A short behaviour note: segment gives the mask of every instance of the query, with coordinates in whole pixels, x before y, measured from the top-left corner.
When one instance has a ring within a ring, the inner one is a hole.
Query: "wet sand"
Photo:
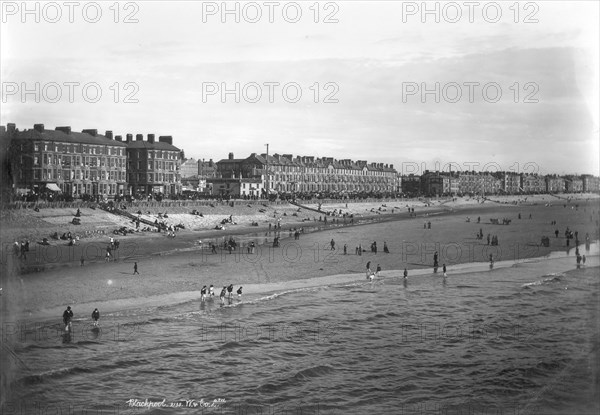
[[[436,203],[428,208],[420,208],[415,219],[402,210],[391,215],[367,215],[374,207],[354,205],[355,209],[365,209],[365,224],[349,226],[349,222],[325,227],[323,222],[285,222],[282,226],[280,247],[272,248],[272,242],[276,234],[265,226],[271,219],[264,221],[260,227],[231,227],[225,231],[181,231],[174,239],[161,235],[121,238],[122,244],[113,261],[106,263],[93,256],[82,267],[76,254],[51,270],[41,251],[37,255],[40,267],[45,267],[45,271],[24,274],[14,271],[19,268],[19,260],[9,255],[5,263],[13,272],[3,273],[3,308],[12,310],[11,314],[25,318],[39,318],[60,314],[66,305],[85,310],[102,304],[104,309],[130,307],[146,304],[159,304],[169,294],[169,301],[197,297],[202,286],[213,284],[217,295],[223,285],[245,286],[245,293],[261,290],[265,293],[274,288],[293,287],[295,281],[342,274],[356,275],[357,280],[365,277],[366,263],[370,260],[373,271],[380,263],[383,277],[395,275],[406,267],[412,276],[415,270],[432,268],[434,252],[438,251],[440,267],[445,262],[449,272],[458,264],[487,262],[490,252],[497,262],[544,256],[551,252],[567,250],[564,234],[566,227],[578,232],[582,244],[587,232],[593,240],[598,238],[597,220],[599,209],[598,199],[573,201],[564,208],[563,200],[532,199],[526,204],[517,205],[497,203]],[[230,253],[223,249],[212,255],[205,244],[209,240],[221,240],[231,235],[242,248]],[[286,228],[304,226],[306,231],[296,241]],[[511,218],[511,225],[490,224],[490,218]],[[254,254],[248,254],[244,246],[251,240],[259,243]],[[487,233],[498,236],[499,246],[487,246]],[[539,246],[542,235],[550,236],[550,247]],[[474,238],[480,227],[485,235],[483,241]],[[369,248],[373,241],[377,241],[378,253],[372,253]],[[133,264],[137,260],[140,275],[133,275]],[[356,256],[355,248],[360,244],[366,252]],[[384,241],[388,245],[390,254],[383,253]],[[431,229],[424,229],[425,222],[431,222]],[[335,250],[331,250],[331,239],[335,240]],[[557,239],[554,235],[554,229],[561,231]],[[107,244],[103,240],[95,250]],[[203,248],[196,243],[202,238]],[[402,202],[386,204],[397,205],[402,207]],[[342,249],[347,244],[347,255]],[[570,249],[576,241],[570,240]],[[382,221],[373,224],[374,218]]]

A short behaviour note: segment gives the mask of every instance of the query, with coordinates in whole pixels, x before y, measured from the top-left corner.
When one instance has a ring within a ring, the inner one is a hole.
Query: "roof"
[[[107,145],[124,147],[127,145],[122,142],[110,139],[102,135],[93,136],[87,133],[72,132],[68,134],[62,131],[56,130],[48,130],[44,129],[43,132],[33,129],[17,132],[14,139],[19,140],[19,139],[34,140],[39,140],[72,143],[98,145]]]
[[[137,140],[126,143],[127,149],[140,149],[140,148],[152,150],[163,150],[176,151],[180,151],[180,149],[168,143],[164,142],[157,141],[153,143],[146,141],[140,140]]]

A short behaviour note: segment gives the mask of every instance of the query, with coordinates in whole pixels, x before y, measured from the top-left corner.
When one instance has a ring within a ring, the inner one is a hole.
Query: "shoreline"
[[[565,250],[566,238],[551,236],[551,247],[539,246],[539,235],[549,235],[555,227],[549,221],[557,218],[561,231],[567,225],[580,230],[581,243],[586,232],[590,232],[593,240],[598,240],[598,229],[594,227],[590,213],[598,211],[600,200],[584,201],[579,210],[564,208],[562,204],[550,207],[546,204],[508,205],[489,204],[451,208],[436,205],[419,211],[417,217],[409,217],[406,211],[395,214],[354,217],[358,223],[326,225],[322,222],[305,222],[304,227],[315,227],[295,240],[288,235],[293,223],[282,224],[280,248],[270,246],[275,233],[264,227],[231,227],[225,231],[206,230],[182,233],[173,239],[157,234],[136,239],[140,250],[113,262],[94,261],[80,268],[76,257],[69,263],[56,265],[42,272],[24,274],[4,273],[2,280],[4,291],[1,304],[5,317],[19,316],[26,318],[61,309],[68,305],[108,304],[112,302],[128,308],[130,303],[163,301],[167,298],[184,298],[188,295],[198,298],[201,285],[215,284],[216,290],[223,285],[244,286],[244,295],[256,288],[303,286],[308,282],[340,275],[353,275],[354,281],[363,279],[366,261],[373,261],[372,270],[380,262],[385,276],[390,276],[406,267],[410,276],[431,273],[433,251],[441,251],[440,266],[447,261],[449,270],[476,264],[486,264],[488,254],[493,253],[497,265],[504,260],[517,262],[532,258],[544,258]],[[241,249],[231,254],[221,249],[215,256],[194,243],[201,237],[204,243],[209,235],[216,239],[235,235],[241,247],[250,240],[257,240],[257,253],[251,256]],[[366,251],[373,240],[382,245],[387,241],[391,254],[365,252],[355,256],[355,247],[361,244]],[[481,229],[499,235],[500,245],[495,247],[475,239],[474,234]],[[510,217],[517,223],[507,226],[490,224],[489,217]],[[533,213],[533,220],[517,220],[516,213]],[[482,217],[482,223],[465,222],[468,215]],[[138,261],[141,275],[132,275],[133,261]],[[337,251],[331,251],[328,244],[332,238],[337,241]],[[343,244],[348,244],[348,256],[341,253]],[[432,223],[431,229],[423,229],[428,220]],[[13,265],[10,256],[6,267]]]
[[[213,307],[236,307],[245,304],[252,304],[290,293],[320,288],[358,284],[363,285],[376,284],[390,279],[403,280],[403,269],[389,269],[371,282],[365,279],[363,273],[349,273],[280,282],[244,285],[244,300],[238,302],[234,296],[233,303],[223,306],[218,305],[217,299],[219,289],[215,286],[215,298],[205,303],[213,302]],[[539,275],[543,276],[572,271],[580,268],[572,261],[575,256],[561,251],[553,251],[544,256],[494,262],[493,268],[486,262],[468,262],[457,264],[448,270],[447,277],[443,276],[441,271],[436,273],[429,268],[417,269],[411,269],[406,281],[412,283],[418,278],[432,278],[451,282],[453,276],[467,276],[473,273],[492,273],[496,271],[528,264],[539,265],[543,263],[558,265],[551,268],[553,273]],[[176,306],[192,302],[197,302],[201,308],[200,290],[176,292],[146,297],[139,297],[111,300],[101,303],[96,302],[80,303],[75,306],[80,309],[92,309],[99,306],[103,309],[103,315],[116,313],[143,308],[158,307],[165,305]],[[64,306],[58,306],[46,309],[40,309],[35,313],[23,314],[17,317],[15,321],[25,320],[31,322],[43,322],[56,317],[62,313]],[[591,251],[587,252],[588,261],[581,269],[600,269],[600,241],[593,242]],[[74,322],[88,322],[87,314],[85,318],[75,318]]]

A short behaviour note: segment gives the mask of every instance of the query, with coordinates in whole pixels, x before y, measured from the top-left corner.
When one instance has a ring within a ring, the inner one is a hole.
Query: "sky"
[[[548,174],[599,174],[599,1],[476,2],[332,1],[202,2],[198,1],[100,2],[29,2],[26,7],[20,2],[2,2],[0,57],[2,89],[0,124],[14,123],[22,130],[42,122],[47,129],[68,125],[76,131],[91,128],[118,134],[171,135],[188,158],[220,160],[232,152],[241,159],[253,153],[273,153],[360,160],[391,164],[401,173],[421,173],[425,170],[495,170]]]

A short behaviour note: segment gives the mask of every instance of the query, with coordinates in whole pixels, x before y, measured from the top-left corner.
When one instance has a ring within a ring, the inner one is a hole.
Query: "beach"
[[[97,234],[72,248],[59,243],[49,246],[33,245],[26,261],[26,273],[21,272],[24,262],[4,251],[5,264],[14,271],[3,275],[3,306],[14,315],[30,318],[57,316],[66,305],[86,307],[113,302],[115,307],[126,307],[128,302],[138,304],[160,302],[161,296],[178,293],[186,297],[198,297],[201,286],[213,284],[218,292],[223,285],[249,286],[251,290],[264,291],[267,284],[352,273],[358,278],[364,278],[367,262],[373,271],[381,265],[383,275],[396,275],[403,270],[432,269],[435,252],[439,254],[439,266],[446,264],[450,273],[455,265],[469,263],[488,263],[490,253],[496,261],[514,261],[544,256],[553,251],[564,251],[575,246],[563,236],[567,227],[578,232],[580,243],[587,233],[592,240],[597,239],[598,199],[585,196],[569,201],[546,195],[525,198],[508,197],[503,200],[482,202],[475,199],[371,203],[325,204],[320,207],[325,212],[341,211],[353,215],[354,219],[330,216],[313,211],[318,205],[309,205],[304,210],[292,205],[258,207],[265,210],[257,228],[251,225],[257,214],[242,215],[241,210],[249,207],[222,208],[218,216],[200,219],[213,221],[202,227],[189,226],[197,218],[188,218],[187,226],[172,239],[164,233],[140,233],[125,237],[114,236],[120,241],[120,248],[114,252],[109,262],[105,262],[105,250],[111,233]],[[209,243],[221,244],[232,237],[239,247],[231,252],[219,246],[216,254],[209,249]],[[228,224],[222,232],[211,229],[213,223],[229,217],[228,211],[238,224]],[[181,223],[189,213],[169,213],[170,223]],[[487,245],[487,234],[498,236],[498,246]],[[510,225],[491,224],[492,218],[511,219]],[[550,237],[550,247],[545,247],[540,244],[542,236]],[[275,236],[281,237],[280,247],[272,247]],[[378,244],[378,253],[370,252],[373,241]],[[248,251],[249,242],[255,242],[254,254]],[[295,240],[293,229],[304,230]],[[101,219],[106,220],[107,215],[121,217],[101,211]],[[415,208],[415,217],[408,213],[408,207]],[[132,273],[137,261],[139,274]],[[475,238],[481,229],[484,239]],[[48,212],[49,217],[56,217],[57,212]],[[390,253],[383,253],[384,242]],[[331,250],[331,240],[335,241],[335,250]],[[357,255],[358,245],[365,251]],[[274,230],[279,222],[282,229]]]
[[[82,239],[76,247],[32,245],[26,260],[6,254],[2,276],[2,372],[3,407],[26,413],[60,413],[139,414],[189,414],[202,408],[203,413],[366,413],[463,413],[597,413],[598,353],[598,226],[599,198],[568,200],[541,196],[518,200],[450,200],[333,204],[305,206],[274,205],[257,227],[239,211],[225,230],[182,228],[173,239],[164,233],[140,233],[118,238],[121,244],[107,263],[103,254],[111,236],[102,233]],[[74,312],[72,329],[66,333],[60,316],[68,305]],[[216,296],[200,302],[200,288],[214,284]],[[221,287],[234,284],[233,298],[219,302]],[[447,276],[434,272],[433,257],[437,251],[439,266],[447,265]],[[100,328],[92,327],[90,315],[94,307],[100,310]],[[383,268],[372,283],[365,277],[369,261],[371,270]],[[578,233],[579,245],[564,236],[567,228]],[[239,244],[231,253],[221,243],[232,238]],[[576,250],[587,256],[585,265],[576,266]],[[487,233],[498,238],[498,246],[487,245]],[[294,214],[304,211],[308,220],[299,222]],[[541,246],[542,235],[550,238],[550,246]],[[169,218],[184,220],[185,213],[174,213]],[[211,242],[220,246],[215,254],[207,247]],[[102,216],[110,228],[115,225],[110,216]],[[354,217],[334,216],[341,209]],[[67,217],[73,213],[55,212],[51,216]],[[229,218],[224,206],[218,217]],[[255,243],[254,253],[247,252],[251,242]],[[371,251],[371,243],[377,242],[377,253]],[[242,285],[243,296],[234,293]]]

